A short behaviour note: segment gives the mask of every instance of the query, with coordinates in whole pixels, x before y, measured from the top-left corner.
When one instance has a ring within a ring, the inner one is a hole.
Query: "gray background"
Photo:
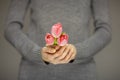
[[[120,0],[109,0],[109,6],[111,19],[112,25],[112,42],[105,48],[94,57],[97,65],[98,76],[100,79],[101,80],[120,80],[120,48],[120,30]],[[5,27],[5,20],[8,12],[8,8],[10,3],[10,0],[0,0],[0,80],[17,80],[19,65],[19,64],[21,57],[16,49],[11,46],[10,43],[5,40],[3,35],[3,31]],[[28,12],[25,21],[25,26],[23,30],[24,31],[28,30],[27,29],[27,25],[29,22],[29,14]],[[93,25],[91,20],[91,34],[93,30]]]

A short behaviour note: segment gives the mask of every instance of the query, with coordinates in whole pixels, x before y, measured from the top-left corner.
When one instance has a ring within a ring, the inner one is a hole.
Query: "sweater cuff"
[[[42,58],[41,53],[41,49],[43,48],[37,45],[38,44],[33,44],[33,48],[25,55],[27,57],[25,58],[29,58],[27,59],[36,63],[45,64],[45,63]]]

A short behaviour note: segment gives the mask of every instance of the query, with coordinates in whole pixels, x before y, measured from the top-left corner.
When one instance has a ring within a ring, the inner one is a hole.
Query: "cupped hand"
[[[56,62],[55,64],[59,64],[68,63],[72,60],[75,59],[76,53],[76,49],[74,45],[70,44],[66,44],[66,45],[61,47],[58,52],[57,50],[53,56],[52,56]]]
[[[42,59],[47,62],[54,63],[55,61],[53,57],[52,57],[57,50],[58,50],[60,46],[50,46],[46,45],[46,46],[42,48],[41,53]]]
[[[47,46],[42,48],[42,59],[45,61],[55,64],[61,64],[68,63],[75,58],[76,54],[76,49],[74,45],[70,44],[67,44],[63,46]]]

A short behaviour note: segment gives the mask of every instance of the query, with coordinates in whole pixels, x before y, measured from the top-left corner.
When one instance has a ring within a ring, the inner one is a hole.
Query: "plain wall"
[[[98,76],[100,80],[120,80],[120,49],[120,18],[120,0],[109,0],[109,7],[111,19],[112,25],[112,40],[110,44],[108,45],[101,51],[96,55],[95,54],[95,59],[97,66]],[[6,41],[3,35],[3,31],[5,27],[4,25],[6,17],[8,12],[8,8],[10,3],[10,0],[0,0],[0,80],[17,80],[19,65],[19,64],[21,57],[18,52],[10,43]],[[27,26],[28,21],[29,22],[28,18],[27,17],[25,24],[26,24],[25,26]],[[27,30],[27,27],[25,27],[24,28],[23,32]],[[26,15],[29,16],[29,14]]]

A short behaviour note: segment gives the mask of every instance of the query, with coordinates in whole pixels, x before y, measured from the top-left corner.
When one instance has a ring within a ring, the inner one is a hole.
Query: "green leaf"
[[[64,33],[63,31],[61,35],[66,34],[65,31]]]
[[[57,45],[57,38],[54,38],[54,45]]]

